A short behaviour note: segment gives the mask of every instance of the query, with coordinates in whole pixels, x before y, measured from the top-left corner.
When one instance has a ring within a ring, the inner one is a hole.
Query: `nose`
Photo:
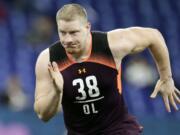
[[[66,34],[64,37],[64,41],[67,45],[68,44],[73,42],[73,39],[71,35],[70,34]]]

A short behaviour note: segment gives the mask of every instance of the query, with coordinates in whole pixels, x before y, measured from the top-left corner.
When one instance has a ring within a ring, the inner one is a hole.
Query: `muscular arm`
[[[37,60],[35,71],[36,73],[36,81],[35,96],[34,109],[38,116],[38,117],[44,121],[47,121],[56,114],[60,107],[62,96],[61,90],[58,89],[62,89],[62,83],[62,78],[59,79],[61,79],[58,83],[59,87],[58,88],[56,84],[55,86],[55,80],[53,80],[50,71],[50,67],[52,70],[52,66],[48,66],[49,62],[49,50],[47,49],[40,54]],[[61,88],[59,88],[60,86]]]
[[[147,48],[148,48],[153,56],[159,71],[160,77],[162,79],[167,79],[172,76],[171,70],[170,66],[169,55],[166,45],[163,38],[161,34],[158,30],[149,28],[133,27],[125,29],[119,29],[108,32],[108,38],[110,47],[115,59],[118,62],[116,62],[118,65],[118,67],[120,63],[118,63],[123,57],[129,54],[136,53],[140,52]]]
[[[147,48],[149,49],[154,59],[157,66],[160,77],[151,96],[154,99],[159,91],[162,96],[167,110],[169,112],[171,111],[170,107],[170,103],[177,111],[178,109],[176,102],[180,103],[180,97],[179,99],[180,94],[179,90],[174,86],[174,82],[172,78],[169,56],[168,50],[166,46],[165,42],[161,34],[158,30],[149,28],[136,27],[132,27],[132,28],[123,29],[119,29],[108,32],[108,37],[109,45],[115,60],[117,69],[120,65],[121,59],[125,56],[129,54],[140,52]]]

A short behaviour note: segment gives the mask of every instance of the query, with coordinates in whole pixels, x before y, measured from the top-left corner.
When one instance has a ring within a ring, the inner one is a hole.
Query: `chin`
[[[74,55],[72,54],[76,54],[80,52],[80,50],[73,49],[69,49],[65,51],[67,51],[67,53]]]

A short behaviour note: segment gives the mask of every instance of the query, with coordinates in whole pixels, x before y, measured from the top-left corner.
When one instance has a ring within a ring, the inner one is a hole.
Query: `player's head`
[[[67,52],[72,54],[79,53],[83,50],[86,44],[87,38],[89,37],[90,31],[90,23],[88,22],[86,10],[81,6],[78,4],[66,4],[68,5],[64,5],[57,13],[56,18],[58,29],[58,31],[61,43],[63,45]]]

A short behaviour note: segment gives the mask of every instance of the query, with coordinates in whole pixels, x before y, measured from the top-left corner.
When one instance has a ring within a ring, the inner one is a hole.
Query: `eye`
[[[62,35],[63,35],[67,34],[63,31],[60,31],[61,36]]]
[[[77,31],[71,31],[70,33],[71,35],[75,35],[79,32]]]

